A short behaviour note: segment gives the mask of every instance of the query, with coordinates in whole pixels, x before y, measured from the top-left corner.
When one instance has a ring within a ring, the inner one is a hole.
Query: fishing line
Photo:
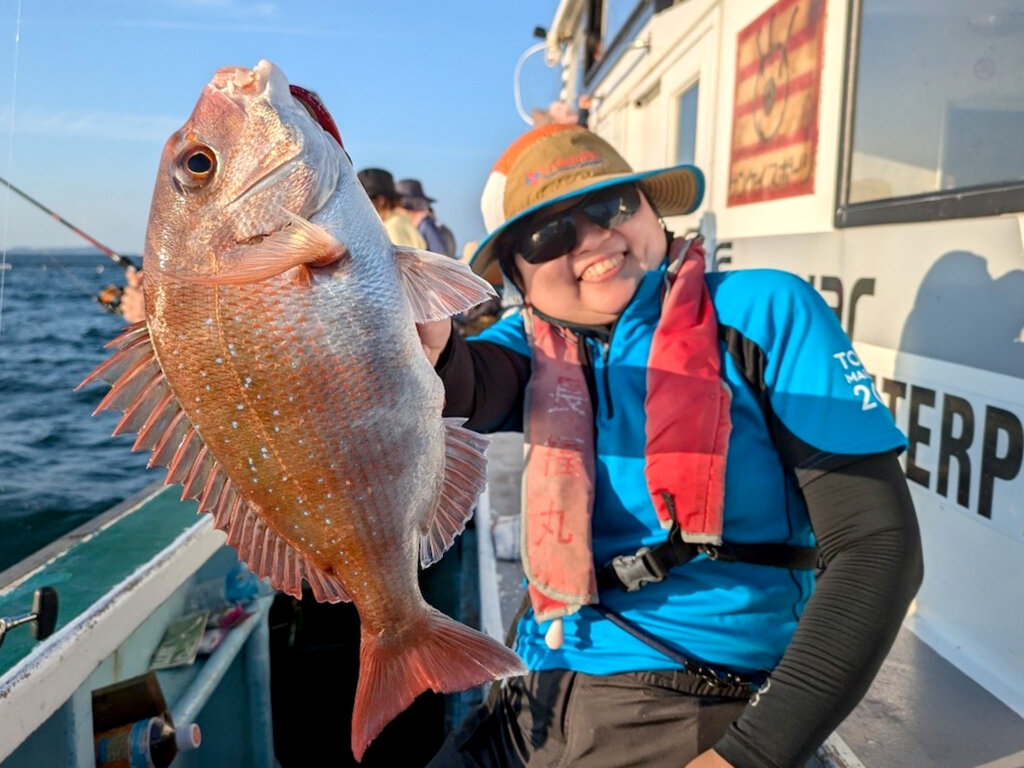
[[[13,164],[14,120],[17,90],[17,80],[19,68],[21,14],[22,8],[22,0],[18,0],[14,47],[14,58],[11,105],[10,125],[7,166],[9,172]],[[2,338],[4,295],[6,276],[9,266],[7,260],[9,215],[10,203],[10,190],[7,191],[4,209],[3,237],[0,246],[0,338]]]

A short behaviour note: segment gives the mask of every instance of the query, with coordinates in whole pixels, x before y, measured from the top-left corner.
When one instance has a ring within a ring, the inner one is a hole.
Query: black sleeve
[[[528,358],[493,342],[479,341],[468,342],[454,331],[435,368],[445,386],[446,400],[443,416],[467,416],[466,427],[479,432],[522,431],[523,393],[530,374],[530,363]]]
[[[911,601],[922,581],[923,568],[918,525],[903,472],[893,452],[862,457],[847,457],[849,463],[835,462],[830,472],[796,472],[825,565],[788,648],[770,678],[767,689],[755,697],[714,749],[737,768],[784,768],[803,765],[863,697],[892,645]]]

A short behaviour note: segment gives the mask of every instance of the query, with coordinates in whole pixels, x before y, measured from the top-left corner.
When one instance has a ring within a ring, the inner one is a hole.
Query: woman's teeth
[[[624,254],[617,254],[594,264],[590,266],[581,274],[579,279],[582,281],[594,280],[618,266],[624,261]]]

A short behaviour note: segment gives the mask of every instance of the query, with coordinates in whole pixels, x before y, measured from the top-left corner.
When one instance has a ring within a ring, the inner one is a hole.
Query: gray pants
[[[564,670],[554,670],[506,680],[497,694],[451,735],[427,768],[623,768],[630,766],[649,768],[679,768],[698,754],[713,746],[748,703],[749,692],[741,688],[718,690],[710,696],[707,685],[687,672],[667,670],[596,676]]]

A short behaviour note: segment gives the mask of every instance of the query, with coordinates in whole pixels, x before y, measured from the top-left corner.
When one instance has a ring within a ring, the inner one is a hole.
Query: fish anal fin
[[[259,578],[268,580],[272,587],[296,598],[302,598],[301,582],[304,578],[309,585],[316,600],[329,603],[348,602],[352,599],[338,575],[325,572],[318,564],[292,545],[267,524],[256,505],[237,496],[235,503],[214,513],[214,526],[227,532],[227,543],[236,549],[240,558]]]
[[[450,693],[467,690],[479,685],[508,677],[526,674],[526,666],[514,652],[490,637],[454,620],[429,606],[423,620],[413,626],[397,642],[393,636],[368,631],[364,623],[361,633],[360,664],[351,731],[352,749],[357,761],[361,760],[368,746],[386,724],[407,708],[420,693],[429,689],[439,693]]]
[[[427,529],[420,541],[420,559],[422,567],[427,567],[441,558],[464,528],[487,481],[487,462],[485,451],[489,441],[486,437],[461,426],[465,419],[447,417],[444,421],[445,437],[445,470],[440,501],[427,524]]]
[[[458,260],[431,252],[404,246],[395,246],[404,290],[411,307],[416,322],[437,321],[465,311],[497,295],[490,284],[472,272],[468,266]]]

